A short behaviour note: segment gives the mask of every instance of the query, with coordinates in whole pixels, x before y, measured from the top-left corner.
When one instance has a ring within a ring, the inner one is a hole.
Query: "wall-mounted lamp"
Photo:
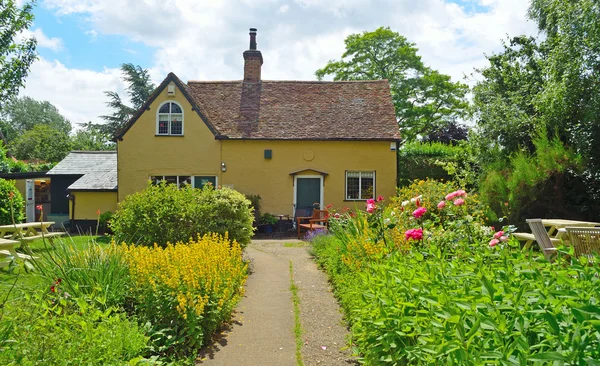
[[[221,165],[221,170],[222,172],[226,172],[227,170],[227,168],[225,162],[222,162]]]

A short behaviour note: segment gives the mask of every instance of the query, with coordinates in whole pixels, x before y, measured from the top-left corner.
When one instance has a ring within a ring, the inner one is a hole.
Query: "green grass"
[[[305,242],[289,242],[282,245],[285,247],[306,247],[311,245]]]
[[[300,321],[300,311],[299,307],[300,301],[298,294],[298,287],[295,285],[293,273],[293,264],[290,260],[289,265],[291,286],[290,284],[290,290],[292,294],[292,300],[294,307],[294,312],[295,324],[294,331],[296,342],[296,357],[298,366],[304,366],[301,352],[302,346],[302,333],[303,333]]]

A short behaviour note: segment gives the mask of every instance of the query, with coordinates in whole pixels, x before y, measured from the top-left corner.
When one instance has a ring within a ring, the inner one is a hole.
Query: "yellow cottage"
[[[209,182],[217,186],[227,186],[246,194],[261,195],[261,212],[292,215],[297,208],[312,207],[316,202],[322,207],[331,204],[336,207],[364,207],[364,200],[377,196],[389,197],[395,194],[397,174],[396,152],[399,135],[389,85],[387,80],[334,82],[308,81],[261,81],[262,53],[256,49],[256,29],[250,29],[250,49],[244,52],[244,79],[240,81],[191,81],[185,84],[171,72],[145,104],[117,136],[118,201],[144,188],[149,180],[165,179],[175,184],[190,183],[198,188]]]
[[[330,82],[314,81],[267,81],[261,79],[262,55],[256,48],[256,29],[250,29],[250,49],[243,53],[245,63],[242,81],[190,81],[186,84],[171,72],[136,114],[117,135],[117,160],[118,202],[128,195],[144,189],[149,181],[163,180],[180,185],[187,183],[199,188],[209,182],[216,186],[230,187],[246,194],[260,195],[262,212],[293,216],[298,209],[329,205],[363,209],[365,199],[380,196],[389,197],[396,193],[398,130],[389,85],[387,80]],[[71,217],[89,220],[84,196],[80,193]],[[85,210],[81,218],[77,210]]]

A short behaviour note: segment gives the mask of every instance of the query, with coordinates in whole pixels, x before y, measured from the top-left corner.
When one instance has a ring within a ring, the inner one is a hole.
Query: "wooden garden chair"
[[[312,215],[313,216],[301,217],[297,217],[297,223],[298,239],[301,239],[301,229],[304,229],[308,231],[319,230],[325,230],[327,229],[329,214],[327,210],[320,210],[314,209]]]
[[[568,238],[574,249],[575,256],[579,257],[583,255],[588,256],[595,254],[600,255],[600,228],[580,227],[566,227]]]
[[[543,224],[541,219],[526,219],[527,222],[531,230],[534,237],[540,248],[540,249],[548,260],[551,261],[555,255],[557,250],[554,244],[561,241],[557,239],[551,239],[548,234]]]

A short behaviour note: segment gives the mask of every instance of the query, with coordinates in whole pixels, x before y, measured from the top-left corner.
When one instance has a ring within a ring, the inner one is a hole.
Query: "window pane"
[[[168,134],[169,132],[169,115],[167,114],[159,114],[159,119],[158,134]]]
[[[370,199],[374,197],[374,193],[373,190],[374,182],[373,175],[371,172],[370,175],[372,177],[365,177],[365,174],[362,175],[361,182],[361,199]]]
[[[162,105],[159,110],[159,113],[169,113],[170,111],[169,112],[170,103],[166,103]]]
[[[165,180],[167,183],[168,184],[177,184],[177,176],[165,176]]]
[[[354,172],[348,172],[347,175],[347,191],[346,195],[347,199],[358,199],[359,197],[359,179],[357,176],[353,178]]]
[[[191,177],[189,176],[180,176],[179,179],[179,187],[182,187],[186,185],[191,185]]]
[[[151,176],[150,179],[153,185],[157,185],[162,181],[164,177],[162,176]]]
[[[182,111],[179,105],[175,104],[176,103],[171,103],[171,113],[175,113],[180,114],[182,113]]]
[[[181,135],[182,133],[182,115],[172,115],[171,130],[171,134],[174,135]]]
[[[210,183],[214,187],[216,187],[216,177],[214,176],[196,176],[198,177],[194,177],[194,187],[197,188],[203,188],[206,184]]]

